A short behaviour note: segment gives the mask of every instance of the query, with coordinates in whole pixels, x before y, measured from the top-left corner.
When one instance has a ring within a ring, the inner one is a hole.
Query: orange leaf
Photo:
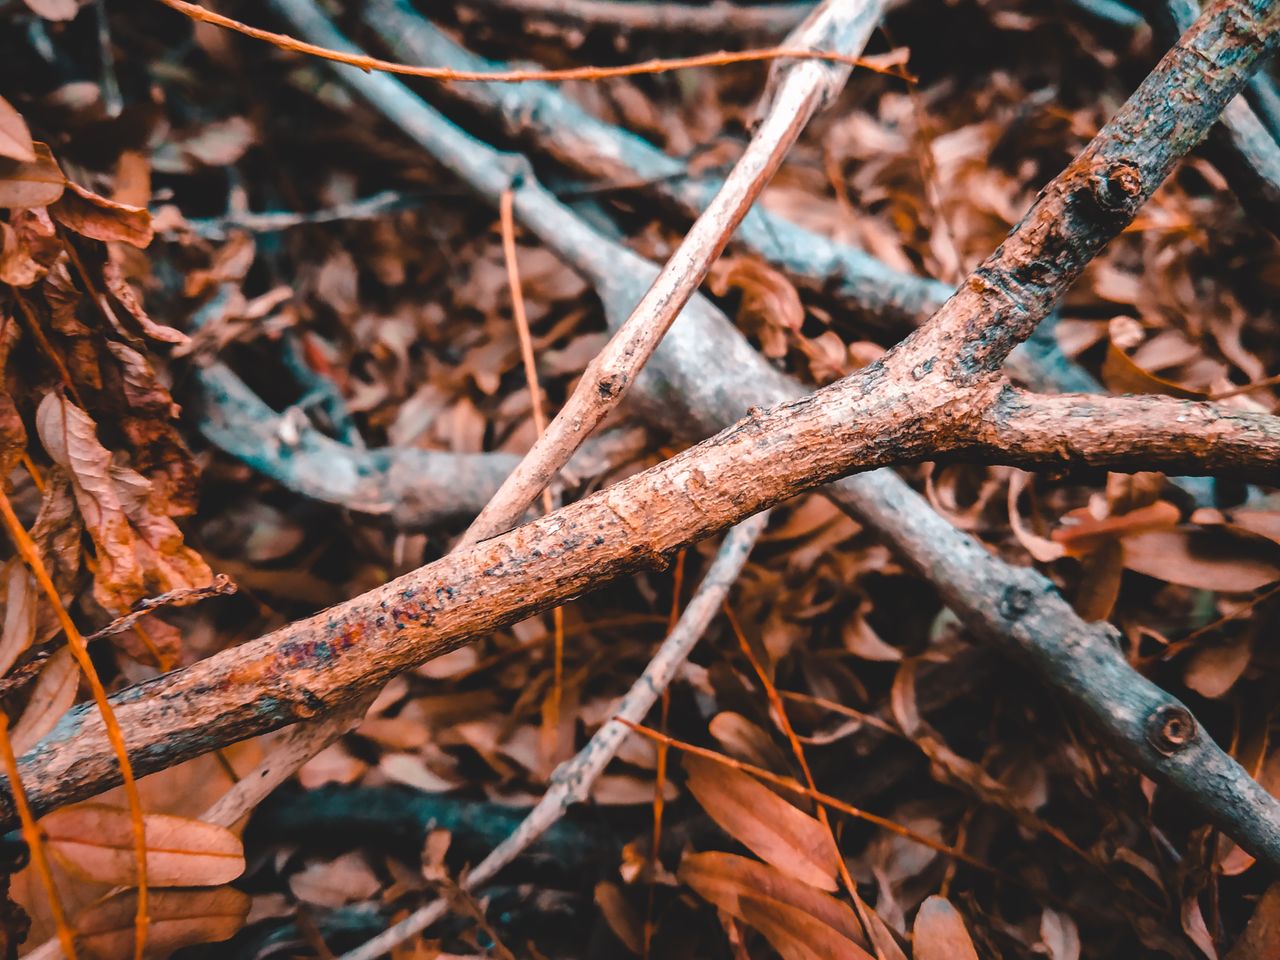
[[[17,208],[45,207],[54,202],[63,194],[67,181],[47,145],[34,141],[35,160],[26,162],[8,159],[0,159],[0,207]]]
[[[21,756],[33,747],[53,728],[74,702],[80,679],[80,671],[68,648],[64,647],[55,653],[44,666],[35,684],[27,707],[13,729],[12,742],[16,755]]]
[[[1159,530],[1142,533],[1124,538],[1125,567],[1166,582],[1200,589],[1228,593],[1243,593],[1252,591],[1280,579],[1280,561],[1269,543],[1240,535],[1233,536],[1223,527],[1207,530]]]
[[[1280,955],[1280,882],[1270,886],[1259,900],[1245,930],[1228,955],[1228,960],[1270,960]]]
[[[49,208],[54,219],[70,229],[87,237],[106,242],[119,241],[141,248],[148,246],[154,235],[150,214],[146,208],[120,203],[101,196],[67,180],[65,192]]]
[[[1208,698],[1217,698],[1226,694],[1247,668],[1252,656],[1252,638],[1246,633],[1226,642],[1207,645],[1196,650],[1189,660],[1184,675],[1184,681],[1189,688]]]
[[[746,774],[702,757],[687,754],[684,759],[688,788],[707,813],[730,835],[768,862],[794,877],[823,890],[835,890],[838,853],[826,828],[816,819],[804,813]]]
[[[151,891],[149,915],[150,925],[145,957],[166,957],[182,947],[198,943],[221,942],[233,936],[243,925],[251,903],[249,896],[228,886],[212,889],[164,889]],[[115,894],[87,907],[76,916],[74,925],[78,933],[78,941],[88,955],[105,960],[116,960],[133,954],[134,930],[137,890],[129,890]]]
[[[244,870],[243,848],[239,839],[226,828],[188,818],[158,814],[144,815],[148,882],[157,886],[217,886],[237,878]],[[72,874],[89,881],[125,885],[137,883],[130,811],[101,804],[87,803],[59,809],[41,820],[53,854]]]
[[[841,937],[859,944],[864,942],[860,924],[852,908],[828,894],[769,865],[741,856],[723,852],[712,851],[684,855],[678,871],[678,878],[705,899],[721,910],[743,920],[747,919],[741,903],[743,896],[777,903],[804,912],[838,933]]]
[[[24,163],[32,163],[37,159],[29,129],[22,115],[4,98],[0,96],[0,157]]]
[[[872,960],[871,955],[843,936],[802,910],[774,901],[743,895],[741,902],[745,921],[764,936],[784,960],[827,960],[834,957],[848,958],[852,960]]]
[[[931,895],[920,907],[913,926],[914,960],[978,960],[978,955],[961,916],[946,898]]]
[[[1113,343],[1109,343],[1107,353],[1101,370],[1103,382],[1114,393],[1145,394],[1160,394],[1184,399],[1207,400],[1207,394],[1186,388],[1149,372],[1141,367]]]

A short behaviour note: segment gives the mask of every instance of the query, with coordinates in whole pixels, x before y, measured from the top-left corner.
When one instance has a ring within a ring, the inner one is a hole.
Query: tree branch
[[[1090,395],[1038,396],[1006,386],[983,415],[976,430],[978,446],[966,454],[1022,467],[1084,465],[1124,472],[1155,470],[1170,472],[1229,474],[1270,484],[1280,478],[1280,417],[1211,403],[1152,396],[1101,397]]]

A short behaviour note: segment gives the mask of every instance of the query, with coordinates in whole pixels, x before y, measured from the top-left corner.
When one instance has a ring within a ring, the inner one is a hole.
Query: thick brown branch
[[[1082,465],[1119,471],[1158,470],[1168,472],[1226,474],[1265,483],[1280,482],[1280,417],[1208,403],[1157,396],[1104,397],[1088,395],[1037,396],[1007,386],[975,425],[977,445],[972,452],[981,458],[1025,467]]]

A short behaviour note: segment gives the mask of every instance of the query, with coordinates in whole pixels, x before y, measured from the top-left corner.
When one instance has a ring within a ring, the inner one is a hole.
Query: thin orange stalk
[[[509,188],[501,194],[499,206],[502,244],[523,366],[530,395],[532,414],[537,437],[541,437],[546,430],[545,398],[539,382],[533,345],[519,271],[515,238],[514,203],[513,193]],[[565,627],[563,607],[558,606],[552,611],[554,640],[553,673],[553,686],[543,727],[555,737],[558,733],[563,691],[563,670]],[[542,497],[545,513],[552,513],[555,505],[550,488],[543,488]]]
[[[20,777],[9,734],[8,716],[0,710],[0,757],[10,781],[11,790],[21,826],[21,832],[30,852],[32,864],[47,894],[49,907],[63,953],[68,960],[76,960],[74,934],[69,926],[44,849],[42,835],[32,815]]]
[[[302,41],[294,37],[250,26],[185,0],[158,0],[164,5],[195,20],[224,28],[287,50],[357,67],[366,71],[376,71],[444,82],[469,82],[474,81],[508,83],[537,81],[550,82],[578,80],[600,80],[666,72],[698,67],[716,67],[745,63],[786,59],[836,62],[906,79],[906,73],[898,66],[884,67],[874,61],[830,51],[819,51],[778,47],[716,52],[678,58],[660,59],[610,67],[590,66],[546,70],[462,71],[441,67],[411,65],[364,55],[351,54]]]
[[[744,655],[748,660],[764,688],[771,705],[786,736],[809,789],[816,790],[816,784],[802,746],[790,722],[782,700],[775,685],[754,654],[737,619],[726,599],[722,604],[722,608]],[[862,915],[865,909],[843,856],[839,851],[839,845],[825,806],[819,805],[817,809],[818,819],[826,829],[837,854],[836,861],[841,881]],[[863,922],[867,929],[868,939],[880,953],[872,930],[864,917]]]
[[[52,605],[66,636],[69,647],[89,685],[102,716],[106,734],[120,765],[122,781],[133,822],[138,886],[138,902],[135,917],[134,960],[142,960],[149,923],[145,830],[141,800],[126,749],[123,733],[110,706],[105,689],[93,665],[84,639],[68,613],[40,557],[38,549],[16,515],[6,495],[0,490],[0,514],[18,553],[29,568]]]

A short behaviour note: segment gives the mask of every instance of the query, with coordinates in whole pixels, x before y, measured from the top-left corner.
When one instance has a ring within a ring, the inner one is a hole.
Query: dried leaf
[[[79,668],[68,649],[64,648],[54,654],[44,666],[33,688],[28,705],[13,729],[11,737],[15,754],[20,756],[32,748],[53,728],[74,702],[80,679]]]
[[[22,115],[4,98],[0,96],[0,158],[5,158],[29,164],[37,159],[29,129]]]
[[[1041,943],[1050,960],[1079,960],[1081,953],[1081,944],[1077,925],[1069,915],[1047,907],[1042,910],[1040,928]]]
[[[151,813],[144,815],[148,883],[157,886],[217,886],[238,878],[245,868],[241,840],[224,827],[188,818]],[[56,810],[42,819],[41,825],[48,838],[50,849],[68,871],[84,880],[119,885],[131,885],[137,883],[132,818],[129,810],[96,803],[85,803]]]
[[[34,142],[35,159],[27,162],[0,158],[0,207],[17,208],[45,207],[56,201],[63,194],[67,181],[47,145],[40,142]]]
[[[65,191],[49,208],[54,219],[83,236],[106,242],[123,242],[139,248],[146,248],[154,237],[150,214],[146,208],[121,203],[101,196],[68,180]]]
[[[156,889],[149,891],[148,914],[150,920],[144,956],[151,958],[166,958],[182,947],[200,943],[220,942],[229,939],[243,926],[252,902],[249,896],[231,887],[221,887],[213,889]],[[78,942],[89,957],[112,960],[133,955],[137,890],[127,890],[90,905],[78,913],[73,924],[78,934]]]
[[[348,903],[369,899],[376,893],[381,885],[361,854],[353,851],[345,854],[331,861],[314,862],[289,878],[289,886],[296,897],[309,903],[336,909]]]
[[[860,922],[852,908],[834,897],[769,865],[745,857],[723,852],[711,851],[684,855],[678,871],[678,879],[719,909],[743,920],[747,919],[741,903],[743,896],[772,901],[808,914],[846,939],[860,945],[865,943]]]
[[[37,595],[35,580],[19,558],[11,558],[4,566],[0,581],[4,586],[5,601],[3,619],[3,632],[0,636],[0,676],[6,674],[22,653],[33,643],[36,629]]]
[[[1124,538],[1125,566],[1129,569],[1167,582],[1195,588],[1228,593],[1243,593],[1252,591],[1280,579],[1280,564],[1274,550],[1267,549],[1243,536],[1232,536],[1224,527],[1208,530],[1179,529],[1151,531]]]
[[[1226,694],[1240,677],[1248,666],[1252,655],[1252,638],[1246,632],[1224,643],[1203,646],[1193,653],[1184,672],[1184,681],[1189,688],[1208,698],[1217,698]]]
[[[731,257],[722,259],[713,268],[709,281],[710,289],[718,296],[724,296],[732,289],[740,290],[742,298],[738,313],[738,320],[749,328],[760,332],[763,352],[769,356],[780,357],[786,354],[788,332],[797,333],[804,323],[804,307],[794,286],[783,274],[755,257]]]
[[[55,21],[66,21],[74,19],[79,11],[79,0],[25,0],[27,6],[35,13],[42,18]]]
[[[1102,379],[1108,389],[1114,393],[1145,394],[1161,394],[1178,398],[1201,400],[1207,399],[1207,395],[1202,392],[1188,389],[1178,384],[1155,375],[1143,369],[1112,341],[1109,345],[1102,369]]]
[[[213,575],[201,557],[183,543],[182,535],[171,519],[153,508],[151,483],[133,471],[113,464],[111,454],[98,442],[94,423],[77,405],[52,393],[42,400],[36,415],[37,428],[49,457],[70,473],[77,506],[96,548],[98,562],[94,592],[100,604],[111,613],[123,613],[145,595],[209,585]]]
[[[102,279],[107,290],[126,310],[137,322],[145,334],[152,339],[181,346],[190,345],[190,336],[176,329],[154,321],[146,312],[133,289],[129,284],[118,264],[109,262],[104,265],[102,272]]]
[[[835,956],[854,960],[873,960],[870,954],[820,921],[803,911],[776,901],[743,895],[741,902],[745,922],[759,931],[784,960],[828,960]]]
[[[921,904],[913,926],[914,960],[978,960],[978,955],[961,916],[947,899],[940,896],[931,896]]]
[[[1280,883],[1273,883],[1261,896],[1243,933],[1227,955],[1226,960],[1271,960],[1280,955]]]
[[[640,955],[644,949],[643,920],[627,900],[619,885],[607,882],[601,882],[596,885],[594,892],[595,903],[614,934],[633,954]]]
[[[735,769],[695,755],[684,757],[688,788],[711,818],[731,836],[780,870],[823,890],[835,890],[838,853],[827,830],[820,822],[779,797],[750,776]]]

